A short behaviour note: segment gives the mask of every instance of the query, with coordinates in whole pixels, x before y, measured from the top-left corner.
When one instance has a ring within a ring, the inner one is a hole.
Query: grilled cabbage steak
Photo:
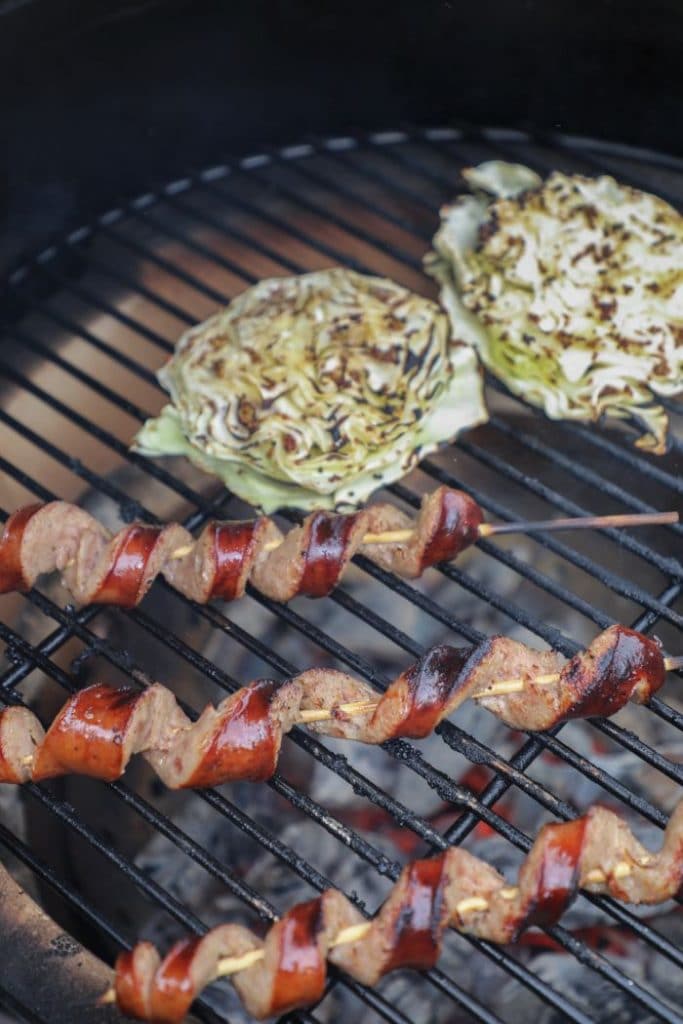
[[[467,427],[487,420],[475,351],[464,342],[452,340],[448,318],[435,304],[390,281],[338,268],[293,277],[264,280],[237,297],[224,309],[186,333],[157,377],[172,399],[157,418],[147,421],[134,440],[136,449],[148,455],[183,455],[220,479],[238,496],[269,513],[283,506],[304,508],[350,508],[363,502],[373,490],[407,473],[419,459]]]
[[[441,211],[442,222],[424,266],[441,284],[441,300],[451,319],[456,338],[475,345],[485,365],[513,392],[545,410],[549,417],[594,421],[602,416],[635,421],[642,431],[636,446],[660,455],[667,448],[668,416],[657,396],[671,396],[683,390],[683,217],[661,199],[618,183],[611,177],[590,178],[554,172],[545,181],[526,167],[493,160],[463,173],[474,194],[462,197]]]

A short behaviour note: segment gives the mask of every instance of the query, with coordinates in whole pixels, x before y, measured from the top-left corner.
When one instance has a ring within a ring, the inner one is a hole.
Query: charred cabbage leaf
[[[611,177],[590,178],[553,172],[545,181],[525,166],[493,161],[463,173],[474,193],[441,210],[442,222],[424,265],[441,284],[441,300],[451,317],[455,336],[476,346],[485,365],[515,393],[543,408],[550,417],[595,421],[602,416],[633,420],[643,428],[636,445],[659,455],[667,449],[668,416],[656,396],[671,396],[683,390],[683,217],[661,199],[618,183]]]
[[[448,319],[437,305],[388,280],[365,276],[339,268],[288,278],[268,279],[245,291],[212,318],[187,332],[157,377],[172,399],[157,418],[146,422],[134,441],[136,448],[148,455],[181,454],[220,478],[234,493],[267,512],[285,506],[328,508],[353,507],[364,501],[373,490],[405,474],[425,455],[466,427],[487,420],[476,354],[466,343],[452,341]]]

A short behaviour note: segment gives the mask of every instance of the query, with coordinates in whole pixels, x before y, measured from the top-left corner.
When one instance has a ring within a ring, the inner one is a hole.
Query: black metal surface
[[[524,0],[523,5],[487,0],[474,4],[403,0],[347,1],[342,12],[303,0],[255,0],[243,6],[213,0],[113,0],[97,4],[81,0],[0,0],[0,114],[7,157],[4,163],[7,221],[0,236],[0,269],[51,234],[61,234],[74,217],[92,216],[114,197],[128,197],[144,182],[147,188],[222,158],[227,138],[235,151],[248,151],[266,138],[284,144],[304,131],[328,132],[371,127],[401,118],[417,124],[460,117],[472,123],[544,127],[682,152],[677,125],[681,98],[680,68],[681,24],[678,0],[653,0],[646,9],[638,0],[597,0],[579,10],[571,0]]]
[[[336,262],[396,277],[418,288],[422,253],[435,228],[438,205],[453,194],[461,164],[498,155],[532,164],[543,171],[553,166],[592,170],[608,162],[627,181],[630,175],[679,201],[683,198],[683,162],[562,139],[533,140],[519,133],[433,131],[335,139],[255,155],[177,182],[104,215],[16,270],[7,281],[7,336],[31,362],[0,353],[0,372],[13,399],[0,408],[0,426],[55,462],[73,488],[76,478],[111,501],[123,517],[156,520],[155,511],[129,496],[97,462],[77,458],[60,436],[42,434],[17,400],[36,401],[122,464],[129,464],[177,494],[191,530],[221,512],[231,497],[215,488],[202,494],[166,468],[129,452],[125,440],[106,426],[113,410],[134,425],[151,412],[144,404],[156,386],[152,370],[166,357],[181,329],[262,275],[301,271]],[[427,478],[467,488],[493,518],[516,519],[521,499],[546,514],[677,507],[683,487],[679,441],[671,458],[658,462],[632,450],[626,437],[565,423],[541,439],[504,414],[494,414],[485,445],[465,437],[457,448],[483,474],[479,483],[431,458],[422,463]],[[479,795],[459,784],[409,742],[385,743],[386,756],[396,759],[462,814],[444,833],[355,770],[352,746],[344,758],[298,728],[288,739],[434,850],[464,841],[480,821],[524,851],[533,839],[500,816],[495,805],[514,786],[559,819],[574,817],[576,810],[526,771],[548,750],[655,825],[665,825],[663,811],[563,742],[560,730],[526,739],[507,761],[453,720],[437,730],[445,744],[495,775]],[[583,593],[496,543],[480,541],[480,557],[499,562],[560,606],[603,629],[626,607],[639,630],[660,630],[670,651],[681,651],[683,568],[659,537],[680,541],[681,527],[673,527],[658,535],[604,530],[604,558],[572,542],[539,533],[533,544],[599,587]],[[25,597],[55,626],[35,645],[5,620],[0,625],[9,660],[0,680],[3,701],[21,701],[21,687],[36,668],[67,690],[75,683],[55,659],[73,641],[135,682],[155,666],[136,663],[127,651],[96,633],[101,609],[63,610],[38,589]],[[46,787],[29,786],[26,793],[96,848],[142,895],[192,931],[203,923]],[[279,910],[123,782],[110,787],[116,796],[267,921]],[[487,585],[460,565],[439,568],[455,589],[496,608],[508,620],[569,656],[579,647],[574,637]],[[656,992],[625,975],[613,961],[558,925],[548,934],[580,962],[656,1019],[679,1022],[683,1017]],[[353,670],[382,690],[390,676],[307,618],[305,608],[280,606],[250,589],[250,599],[269,610],[282,628],[307,638],[327,659]],[[397,878],[401,866],[278,773],[268,786],[387,878]],[[195,794],[317,890],[335,883],[221,793]],[[131,623],[226,692],[242,684],[156,617],[153,593],[142,608],[128,613]],[[59,876],[4,826],[0,840],[95,928],[122,945],[136,936],[121,934],[92,901],[85,901],[73,881]],[[593,1018],[507,950],[472,940],[473,956],[485,956],[566,1019],[584,1022]],[[366,575],[467,641],[482,634],[413,584],[396,579],[360,556],[355,561]],[[301,669],[232,619],[230,606],[193,607],[196,615],[284,676]],[[420,643],[342,587],[329,599],[394,645],[396,670],[422,651]],[[592,902],[680,970],[683,951],[636,914],[607,897],[591,897]],[[675,782],[683,782],[683,768],[614,722],[594,721],[594,728]],[[6,445],[0,455],[0,480],[47,501],[59,490],[36,478],[31,461]],[[436,968],[426,976],[441,998],[453,999],[463,1019],[500,1020],[453,977]],[[386,1020],[405,1021],[401,1007],[335,973],[329,985],[348,985],[375,1014]],[[61,373],[103,401],[85,412],[50,389],[50,373]],[[101,354],[142,385],[135,397],[110,383],[88,354]],[[644,710],[682,729],[683,719],[665,692]],[[77,338],[84,346],[81,362],[63,356],[56,338]],[[496,442],[516,445],[528,471],[497,453]],[[584,465],[582,453],[606,453],[610,460],[604,473]],[[390,488],[397,501],[416,507],[417,493],[403,483]],[[110,329],[104,339],[88,321],[105,315]],[[200,1001],[198,1015],[216,1019]],[[139,299],[135,315],[123,299]],[[573,499],[578,487],[591,504]],[[3,520],[12,509],[2,500]]]

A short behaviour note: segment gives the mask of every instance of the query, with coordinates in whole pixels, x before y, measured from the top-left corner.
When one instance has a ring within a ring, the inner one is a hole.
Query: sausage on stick
[[[283,736],[298,722],[322,734],[373,744],[399,737],[423,738],[467,699],[476,699],[514,729],[544,731],[568,719],[612,715],[629,701],[645,702],[663,685],[667,669],[678,666],[683,659],[665,658],[656,640],[617,624],[601,633],[585,651],[565,663],[554,651],[537,651],[502,635],[466,647],[435,646],[400,674],[381,696],[364,682],[336,670],[316,667],[284,681],[257,679],[216,705],[208,705],[196,721],[190,721],[170,690],[157,682],[144,690],[95,684],[71,696],[45,733],[36,716],[25,707],[11,706],[0,712],[0,782],[21,783],[74,773],[112,781],[120,777],[133,754],[142,754],[169,788],[209,787],[236,780],[266,780],[275,772]]]
[[[510,943],[532,925],[548,926],[556,923],[581,889],[610,896],[628,904],[658,904],[676,895],[683,882],[683,800],[671,815],[660,851],[652,854],[640,844],[620,816],[597,805],[572,822],[544,825],[520,868],[516,884],[511,886],[493,867],[457,846],[429,859],[416,860],[405,867],[385,903],[374,917],[367,921],[342,893],[331,888],[315,899],[296,905],[272,926],[263,940],[243,926],[227,924],[213,929],[203,936],[181,939],[162,960],[153,944],[144,941],[117,957],[115,987],[103,996],[103,1002],[117,1002],[120,1009],[132,1017],[161,1024],[179,1024],[202,989],[218,978],[230,975],[250,1015],[259,1019],[316,1004],[324,994],[328,962],[333,964],[364,985],[374,985],[388,972],[405,967],[428,970],[438,962],[447,927],[493,942]]]
[[[452,559],[480,538],[508,532],[646,525],[678,522],[678,512],[668,512],[494,524],[484,523],[481,507],[465,492],[442,486],[426,496],[415,520],[390,503],[375,504],[350,515],[318,511],[284,535],[269,516],[241,522],[209,521],[197,539],[179,524],[155,525],[132,523],[112,536],[93,516],[75,505],[60,501],[24,506],[9,516],[0,539],[0,593],[30,589],[41,575],[58,570],[78,606],[99,603],[133,607],[142,600],[159,573],[183,595],[203,604],[214,598],[229,601],[243,596],[248,582],[272,600],[286,602],[299,595],[322,598],[336,587],[354,554],[362,553],[382,568],[409,579],[420,576],[429,566]]]

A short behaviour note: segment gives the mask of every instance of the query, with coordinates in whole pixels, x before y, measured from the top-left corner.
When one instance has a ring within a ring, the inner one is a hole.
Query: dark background
[[[680,0],[496,0],[326,3],[321,0],[256,0],[246,3],[171,0],[142,3],[48,0],[0,0],[0,114],[6,151],[4,160],[5,226],[0,244],[0,265],[10,263],[53,234],[124,197],[231,154],[268,142],[295,141],[310,133],[468,121],[580,133],[683,153],[682,117],[683,5]]]

